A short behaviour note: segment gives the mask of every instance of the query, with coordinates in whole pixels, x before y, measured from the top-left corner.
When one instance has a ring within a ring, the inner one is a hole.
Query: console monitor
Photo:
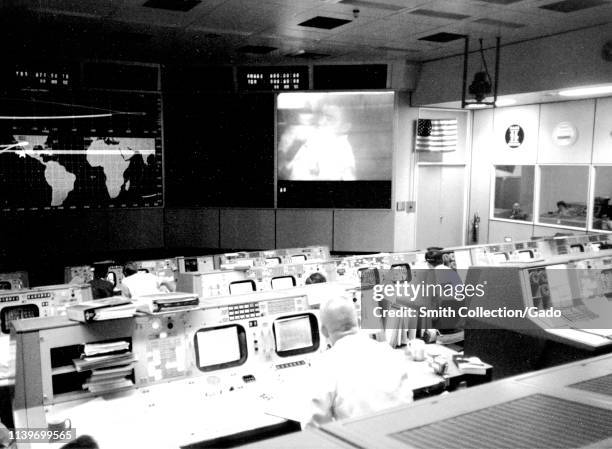
[[[455,250],[454,253],[455,258],[455,262],[457,269],[467,269],[472,265],[470,251],[468,250]]]
[[[535,258],[535,256],[533,250],[529,249],[525,250],[519,250],[517,253],[519,262],[520,261],[528,261]]]
[[[290,261],[293,265],[293,263],[302,263],[307,261],[307,259],[306,255],[293,255],[290,257]]]
[[[230,283],[229,287],[230,295],[250,293],[256,291],[256,287],[254,281],[250,280],[244,280],[240,281],[235,281]]]
[[[115,288],[117,285],[117,277],[115,272],[113,272],[109,271],[106,277],[107,281],[111,282]]]
[[[390,269],[394,271],[393,281],[400,282],[410,282],[412,279],[412,275],[410,267],[407,263],[401,264],[393,264]]]
[[[227,368],[242,365],[247,358],[246,334],[243,327],[239,325],[226,325],[209,328],[204,328],[197,331],[194,337],[194,342],[197,368],[204,372]]]
[[[601,270],[601,282],[603,293],[607,298],[612,298],[612,268],[610,268]]]
[[[503,252],[498,252],[500,253],[494,253],[493,255],[493,259],[495,263],[503,263],[508,261],[509,259],[508,254]]]
[[[276,266],[281,264],[281,260],[280,257],[269,257],[265,259],[265,265],[268,266]]]
[[[315,315],[311,313],[300,314],[282,317],[275,320],[273,325],[273,329],[277,354],[281,357],[285,357],[313,352],[319,348],[320,339],[319,334],[318,321]]]
[[[272,278],[271,283],[272,290],[291,288],[296,285],[296,279],[292,276],[281,276]]]
[[[554,265],[546,266],[546,274],[550,296],[551,306],[558,308],[563,308],[572,307],[574,304],[570,276],[570,271],[566,264],[558,264]]]
[[[185,268],[185,272],[198,272],[198,262],[197,258],[185,258],[184,261]]]
[[[3,334],[10,334],[10,322],[13,320],[18,319],[30,318],[39,316],[39,309],[37,305],[33,304],[24,304],[20,305],[5,307],[1,309],[0,316],[0,320],[1,330]]]

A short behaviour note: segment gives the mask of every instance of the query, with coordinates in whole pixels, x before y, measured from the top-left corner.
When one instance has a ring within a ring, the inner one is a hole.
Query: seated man
[[[568,217],[573,215],[573,211],[572,210],[566,202],[562,201],[558,201],[556,204],[557,208],[557,215],[560,217]]]
[[[464,335],[465,319],[459,316],[459,308],[465,305],[463,302],[464,297],[452,295],[448,296],[440,294],[447,290],[449,285],[453,287],[453,292],[462,287],[463,283],[458,273],[444,263],[444,252],[436,248],[429,248],[425,256],[428,265],[432,270],[428,275],[426,283],[431,286],[432,293],[425,297],[428,306],[432,311],[441,308],[453,311],[455,313],[435,318],[425,318],[421,320],[421,326],[425,329],[430,329],[435,330],[435,336],[441,335],[446,337],[441,339],[437,337],[438,343],[458,343],[464,339]],[[441,288],[434,288],[437,286]]]
[[[166,281],[158,279],[155,275],[145,271],[139,271],[137,266],[134,262],[129,262],[124,265],[123,271],[124,277],[121,283],[121,288],[123,296],[130,298],[133,298],[145,295],[157,294],[163,291],[171,291],[172,287]],[[166,289],[161,289],[162,285],[166,287]]]
[[[107,280],[108,270],[108,266],[103,264],[94,264],[94,277],[89,283],[91,286],[93,299],[98,299],[110,297],[114,296],[114,287],[113,283]]]
[[[411,402],[413,394],[408,381],[407,365],[403,352],[390,348],[388,344],[377,342],[359,332],[356,313],[352,302],[343,298],[335,298],[324,304],[320,312],[322,331],[334,347],[320,355],[320,359],[313,363],[312,396],[304,422],[304,426],[318,426],[336,420],[366,415],[390,407]]]
[[[519,220],[527,220],[527,213],[522,212],[521,208],[520,203],[516,202],[514,204],[513,202],[511,213],[509,217],[510,219]]]

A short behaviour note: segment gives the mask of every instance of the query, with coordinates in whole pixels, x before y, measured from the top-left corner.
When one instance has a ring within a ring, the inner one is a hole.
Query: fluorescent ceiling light
[[[568,89],[559,91],[559,96],[569,97],[588,96],[599,95],[612,94],[612,85],[605,85],[603,86],[594,86],[575,88]]]
[[[468,103],[466,106],[466,108],[473,109],[479,109],[489,107],[490,105],[483,103]]]
[[[512,98],[500,98],[502,99],[498,99],[496,103],[496,106],[501,107],[513,105],[516,103],[516,100]]]

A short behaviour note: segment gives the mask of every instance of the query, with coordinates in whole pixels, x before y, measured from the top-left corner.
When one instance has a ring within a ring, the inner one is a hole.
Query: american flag
[[[444,152],[455,151],[457,144],[457,119],[418,119],[417,128],[416,151],[425,151]]]

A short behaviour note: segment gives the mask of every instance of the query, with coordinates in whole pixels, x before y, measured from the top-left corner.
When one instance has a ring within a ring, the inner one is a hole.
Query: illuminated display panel
[[[295,286],[296,284],[295,278],[292,276],[279,276],[281,277],[276,277],[271,280],[271,285],[273,290],[280,289],[291,288]]]
[[[612,298],[612,268],[608,268],[601,271],[601,279],[602,287],[604,295],[608,298]]]
[[[292,255],[290,258],[291,263],[297,263],[306,262],[307,260],[307,259],[306,255]]]
[[[158,207],[163,205],[161,115],[161,95],[105,91],[89,91],[70,94],[63,92],[46,93],[36,102],[0,97],[0,109],[20,119],[4,121],[7,128],[0,154],[0,211],[5,212],[142,207]]]
[[[247,353],[246,336],[244,328],[239,325],[228,325],[201,329],[196,332],[194,336],[194,341],[196,361],[197,368],[203,371],[210,371],[242,365],[247,360]]]
[[[518,260],[521,261],[528,261],[534,258],[534,254],[532,250],[522,250],[518,251]]]
[[[229,288],[231,295],[240,294],[250,293],[256,291],[255,283],[251,280],[246,280],[242,281],[237,281],[230,283]]]
[[[12,85],[19,89],[43,90],[62,89],[68,89],[73,87],[73,83],[74,77],[70,69],[63,67],[57,67],[53,68],[38,66],[39,67],[31,66],[17,66],[12,73]]]
[[[550,305],[559,308],[566,308],[574,305],[571,282],[569,275],[570,271],[567,265],[563,264],[559,264],[555,265],[546,266],[546,274],[550,298]]]
[[[185,258],[184,261],[185,268],[185,272],[197,272],[198,270],[198,263],[197,258]]]
[[[238,68],[238,89],[243,90],[268,91],[308,90],[309,86],[309,76],[308,67],[304,66],[296,67],[247,67]]]
[[[412,275],[411,270],[409,264],[405,263],[406,264],[395,264],[390,267],[393,272],[393,282],[410,282],[412,279]]]
[[[285,92],[278,95],[276,128],[277,144],[278,207],[391,208],[392,157],[394,118],[394,93],[387,91],[374,91],[352,92]]]
[[[107,277],[106,275],[107,281],[108,281],[112,283],[116,288],[117,284],[117,278],[116,273],[112,272],[108,272]]]
[[[315,316],[310,313],[282,317],[275,320],[273,326],[276,348],[276,353],[281,357],[285,357],[313,352],[319,348],[320,340],[318,326],[318,322]]]
[[[10,334],[10,322],[13,320],[17,320],[26,318],[39,317],[39,311],[38,307],[34,304],[26,304],[24,305],[12,306],[3,308],[0,313],[0,317],[1,329],[2,333],[6,334]]]
[[[468,250],[461,250],[457,251],[457,249],[454,253],[455,259],[455,263],[458,269],[467,269],[472,265],[470,251]]]
[[[358,268],[358,276],[360,280],[361,286],[362,289],[366,289],[373,288],[375,284],[379,283],[379,274],[377,268]]]
[[[505,262],[509,260],[508,255],[505,253],[502,252],[498,253],[494,253],[493,255],[493,259],[495,263],[501,263]]]
[[[570,247],[570,253],[577,253],[584,252],[584,246],[581,244],[572,244]]]
[[[280,264],[281,262],[281,261],[280,257],[268,257],[270,258],[266,258],[265,263],[266,266],[276,266]]]

